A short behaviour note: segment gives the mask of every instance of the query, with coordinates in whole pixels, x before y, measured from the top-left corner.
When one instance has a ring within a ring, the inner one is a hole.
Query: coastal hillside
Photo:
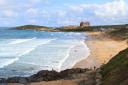
[[[64,31],[68,32],[72,31],[73,32],[86,32],[84,31],[89,32],[95,32],[102,31],[106,31],[111,30],[109,31],[114,30],[123,29],[128,28],[128,24],[124,24],[122,25],[105,25],[91,26],[82,26],[84,27],[78,26],[74,26],[64,27],[56,28],[60,30],[60,31]]]
[[[19,26],[15,27],[15,29],[22,30],[26,30],[31,29],[32,30],[47,31],[52,31],[57,32],[55,31],[69,32],[92,32],[107,31],[114,31],[112,30],[120,31],[121,29],[121,32],[124,30],[128,29],[128,25],[126,24],[122,25],[106,25],[92,26],[85,26],[85,27],[70,25],[72,26],[55,27],[57,28],[43,26],[33,25],[29,25]],[[120,36],[120,33],[119,34]]]
[[[128,28],[119,28],[121,29],[110,30],[106,32],[111,38],[118,40],[124,40],[128,39]]]
[[[15,27],[15,29],[22,30],[34,30],[47,31],[56,31],[52,28],[44,26],[32,25],[23,25],[25,26],[21,26]]]
[[[110,62],[105,65],[104,64],[102,68],[101,66],[101,71],[102,69],[101,73],[103,77],[102,81],[102,85],[128,85],[128,48],[122,51],[109,61]]]

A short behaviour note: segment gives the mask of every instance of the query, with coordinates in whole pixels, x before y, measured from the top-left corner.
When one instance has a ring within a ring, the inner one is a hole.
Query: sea
[[[85,59],[90,55],[90,51],[86,44],[83,42],[87,39],[87,35],[85,33],[71,32],[47,32],[43,31],[27,30],[16,30],[8,28],[2,28],[1,26],[0,31],[0,78],[17,77],[26,77],[37,73],[38,71],[43,70],[55,70],[59,72],[63,70],[72,68],[75,64],[83,59]]]

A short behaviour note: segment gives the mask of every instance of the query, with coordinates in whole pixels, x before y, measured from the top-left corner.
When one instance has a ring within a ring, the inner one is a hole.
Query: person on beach
[[[96,66],[94,66],[94,72],[96,70]]]

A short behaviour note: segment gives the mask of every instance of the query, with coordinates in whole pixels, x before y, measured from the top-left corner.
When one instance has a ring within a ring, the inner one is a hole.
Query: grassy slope
[[[32,25],[25,25],[23,26],[19,26],[15,28],[20,28],[18,29],[23,28],[33,28],[31,29],[36,28],[38,28],[36,27],[41,28],[48,28],[44,26]]]
[[[101,73],[103,77],[103,81],[102,85],[128,85],[128,48],[126,49],[123,51],[122,51],[112,59],[111,58],[110,62],[103,66],[101,69],[102,70]]]
[[[124,40],[128,39],[128,28],[124,28],[122,29],[110,30],[107,32],[106,33],[111,37],[115,38],[116,39],[117,38],[123,40]]]
[[[43,26],[33,25],[23,25],[25,26],[20,26],[16,27],[16,29],[23,30],[27,29],[38,30],[51,30],[51,28]]]
[[[83,32],[88,31],[92,32],[99,31],[108,30],[119,29],[123,29],[128,25],[126,24],[122,25],[103,25],[99,26],[101,25],[97,26],[93,26],[83,27],[76,26],[78,27],[72,28],[73,27],[67,28],[63,28],[65,27],[57,28],[61,31],[65,31],[68,32],[72,31],[73,32]]]
[[[128,48],[126,49],[123,51],[122,51],[114,57],[105,65],[102,66],[104,67],[101,67],[101,71],[102,69],[101,73],[103,77],[103,81],[102,85],[128,85]],[[124,28],[122,29],[111,30],[107,31],[107,32],[106,34],[113,38],[123,40],[128,40],[128,28]]]

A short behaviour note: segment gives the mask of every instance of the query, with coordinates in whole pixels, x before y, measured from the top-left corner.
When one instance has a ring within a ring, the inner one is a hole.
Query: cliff
[[[101,73],[103,77],[102,82],[102,84],[100,85],[128,85],[128,48],[122,51],[113,58],[105,65],[104,64],[101,68]]]

